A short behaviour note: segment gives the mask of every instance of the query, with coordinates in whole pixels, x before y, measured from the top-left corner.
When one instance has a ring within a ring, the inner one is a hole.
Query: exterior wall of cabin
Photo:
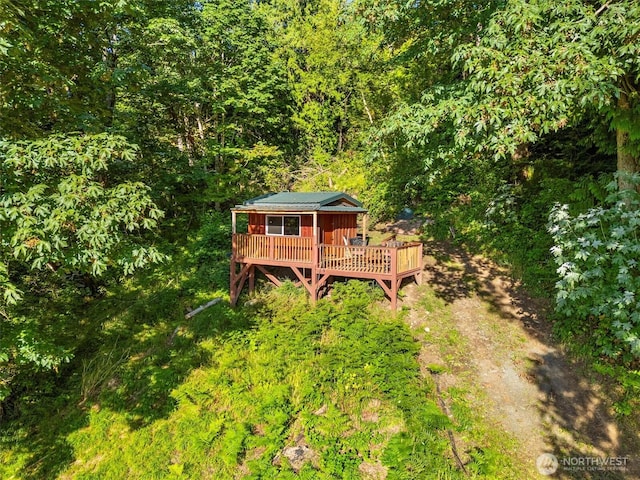
[[[301,215],[301,237],[313,237],[313,215]]]
[[[344,238],[354,238],[357,234],[357,213],[337,213],[333,212],[327,213],[318,212],[318,225],[320,232],[319,242],[330,245],[344,245]],[[249,217],[248,234],[266,235],[266,214],[250,212]],[[304,213],[301,217],[301,237],[313,237],[313,215]],[[274,212],[274,215],[287,215],[287,212]]]
[[[250,212],[249,217],[248,232],[249,234],[264,235],[266,234],[266,214]],[[310,214],[300,215],[300,229],[301,237],[313,237],[313,216]],[[283,215],[287,215],[287,212],[274,212],[273,216]]]
[[[266,215],[252,212],[248,216],[248,234],[264,235],[266,232]]]
[[[320,241],[325,244],[332,245],[344,245],[344,238],[352,238],[356,236],[357,232],[357,213],[332,213],[319,213],[319,217],[318,221],[321,232]]]

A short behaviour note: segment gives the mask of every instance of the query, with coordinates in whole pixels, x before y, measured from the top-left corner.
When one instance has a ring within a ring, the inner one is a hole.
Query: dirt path
[[[551,339],[550,328],[544,316],[545,304],[530,298],[511,281],[504,271],[491,262],[445,245],[431,244],[427,246],[425,287],[406,286],[404,305],[411,308],[407,320],[416,331],[425,331],[420,361],[426,376],[436,365],[445,365],[445,371],[433,375],[445,400],[462,388],[469,392],[467,404],[515,441],[520,464],[527,465],[525,478],[542,478],[534,464],[541,453],[553,453],[562,463],[553,478],[640,478],[640,437],[637,431],[616,422],[605,389],[596,378],[587,378],[582,367],[571,362]],[[563,466],[562,461],[580,462],[587,458],[626,457],[626,470],[590,471],[574,464],[573,472]],[[437,312],[430,311],[438,308],[423,299],[426,294],[434,296],[444,308]],[[465,439],[460,437],[458,447],[465,462]]]

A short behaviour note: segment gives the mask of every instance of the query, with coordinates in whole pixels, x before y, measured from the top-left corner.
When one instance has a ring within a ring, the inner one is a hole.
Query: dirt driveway
[[[536,461],[543,452],[553,454],[561,464],[552,478],[640,478],[640,434],[636,429],[637,419],[616,420],[611,408],[610,387],[583,366],[570,360],[552,339],[550,326],[545,317],[546,304],[528,297],[495,263],[444,244],[427,244],[426,249],[424,287],[405,286],[404,306],[410,308],[407,320],[414,331],[419,332],[423,347],[420,359],[424,374],[433,377],[440,392],[444,410],[455,389],[467,388],[469,405],[515,442],[519,465],[527,466],[522,478],[545,478],[537,472]],[[454,449],[463,464],[468,458],[464,436],[454,434]],[[599,470],[588,462],[615,457],[625,468],[607,468]],[[426,294],[436,296],[442,307],[434,307],[423,299]],[[443,371],[434,371],[433,365],[444,365]]]

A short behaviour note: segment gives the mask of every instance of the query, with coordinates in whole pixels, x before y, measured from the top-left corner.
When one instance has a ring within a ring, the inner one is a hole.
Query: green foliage
[[[302,189],[313,190],[339,189],[358,194],[364,190],[364,168],[362,150],[369,126],[382,117],[384,109],[393,97],[385,63],[388,58],[387,52],[381,48],[382,31],[368,29],[364,20],[359,14],[357,2],[345,2],[337,0],[323,0],[314,3],[285,0],[260,2],[258,7],[271,27],[272,42],[277,46],[276,54],[286,73],[292,102],[290,116],[297,140],[296,156],[287,162],[295,168],[290,172],[291,183]]]
[[[81,398],[84,403],[98,393],[105,383],[115,375],[119,366],[127,359],[129,352],[127,351],[118,354],[117,345],[110,351],[102,353],[93,358],[82,360],[82,367],[80,391]]]
[[[180,215],[201,215],[208,204],[220,205],[263,192],[264,188],[287,188],[288,184],[284,154],[295,148],[286,111],[290,100],[281,66],[275,59],[264,20],[249,2],[203,1],[197,6],[167,3],[168,12],[151,4],[145,6],[143,13],[127,22],[118,35],[118,72],[122,72],[122,79],[117,89],[118,101],[114,108],[114,127],[139,142],[145,160],[141,168],[169,209]]]
[[[613,406],[614,409],[618,415],[631,416],[637,411],[638,406],[638,394],[640,391],[640,370],[634,367],[630,368],[626,365],[618,365],[612,364],[607,360],[596,360],[593,367],[596,371],[613,379],[622,387],[622,394]]]
[[[163,257],[155,248],[143,246],[132,241],[131,232],[153,229],[163,214],[154,204],[148,194],[149,187],[139,182],[108,182],[103,179],[109,167],[119,163],[133,162],[136,157],[135,148],[128,145],[123,138],[106,135],[69,137],[50,137],[42,141],[6,143],[0,144],[0,154],[3,178],[0,217],[4,262],[8,255],[36,270],[48,266],[55,269],[61,268],[65,271],[86,271],[99,276],[111,265],[119,265],[127,274],[149,263],[160,261]]]
[[[549,230],[554,238],[552,253],[558,266],[559,280],[556,285],[556,309],[564,320],[560,328],[564,338],[579,337],[597,355],[603,355],[626,365],[632,365],[640,359],[640,311],[637,297],[640,293],[640,278],[637,259],[640,252],[640,244],[637,233],[640,222],[640,200],[634,191],[616,192],[617,184],[613,183],[608,187],[611,193],[604,204],[574,217],[569,214],[567,206],[556,206],[550,216]]]
[[[69,348],[55,342],[68,333],[56,331],[56,325],[47,315],[66,316],[66,312],[50,312],[49,308],[31,309],[39,290],[51,289],[55,302],[65,284],[64,276],[77,275],[101,276],[110,268],[125,274],[166,258],[156,247],[148,245],[142,234],[155,228],[163,214],[149,197],[149,188],[140,182],[119,180],[118,169],[136,160],[136,149],[128,144],[124,138],[103,134],[68,137],[52,136],[38,141],[0,142],[0,170],[2,177],[0,188],[0,285],[3,299],[0,304],[3,328],[1,338],[3,384],[8,387],[10,364],[31,364],[40,369],[50,369],[69,359],[72,354]],[[24,307],[16,306],[23,296],[27,302]],[[67,323],[62,321],[58,329]]]
[[[480,31],[473,35],[459,36],[453,51],[453,67],[442,61],[457,74],[452,76],[444,74],[421,92],[420,98],[399,102],[394,110],[374,132],[372,154],[372,187],[387,204],[397,205],[399,196],[406,203],[420,203],[428,197],[428,189],[440,183],[453,170],[476,165],[490,175],[510,162],[539,161],[530,152],[546,144],[554,133],[588,124],[593,140],[605,151],[617,150],[626,161],[619,163],[618,169],[631,172],[638,171],[638,111],[640,107],[637,80],[639,70],[634,39],[640,13],[636,2],[626,1],[604,6],[597,11],[592,3],[579,0],[561,3],[545,0],[531,2],[513,0],[499,3],[491,16],[482,16],[483,22],[474,24]],[[426,2],[415,8],[414,16],[419,19],[423,10],[448,6],[450,2]],[[618,132],[617,145],[612,147],[612,135],[602,133],[614,129]],[[463,26],[467,11],[463,11],[455,27]],[[617,28],[620,21],[633,27]],[[469,4],[467,8],[473,12],[477,6]],[[615,35],[606,35],[606,31],[616,31]],[[431,25],[426,19],[424,29]]]
[[[184,312],[216,295],[226,296],[230,231],[228,215],[207,213],[272,189],[340,189],[362,196],[376,219],[392,219],[405,205],[433,220],[426,233],[467,243],[497,256],[539,293],[555,279],[545,223],[554,202],[571,204],[554,212],[562,260],[558,294],[564,339],[581,338],[583,352],[604,354],[599,368],[616,377],[629,393],[637,387],[637,272],[633,262],[636,199],[612,204],[602,186],[618,152],[621,170],[636,171],[640,136],[638,95],[640,7],[632,0],[596,4],[584,1],[516,0],[483,2],[378,0],[150,1],[91,2],[36,0],[26,9],[22,1],[0,0],[0,395],[3,410],[23,419],[63,411],[64,402],[84,402],[88,412],[71,414],[70,428],[53,422],[50,450],[25,443],[27,452],[0,461],[0,477],[15,475],[1,465],[16,464],[26,476],[47,477],[68,466],[70,476],[110,476],[231,477],[241,469],[265,477],[293,477],[286,460],[273,464],[274,455],[301,433],[318,453],[317,466],[306,465],[300,478],[357,477],[360,459],[386,462],[390,477],[458,476],[445,459],[440,430],[447,425],[416,373],[416,346],[400,322],[368,307],[381,295],[365,283],[336,284],[332,298],[310,309],[304,292],[288,283],[247,311],[217,306],[181,325]],[[161,233],[179,260],[148,273],[136,271],[164,258],[151,237],[164,214],[168,217]],[[492,450],[476,450],[472,455],[477,475],[497,475]],[[380,426],[358,419],[371,400],[380,401]],[[600,231],[587,225],[595,217]],[[326,415],[313,413],[326,404]]]
[[[231,240],[232,228],[230,214],[214,212],[204,216],[201,220],[201,226],[197,232],[192,246],[191,259],[195,272],[189,283],[193,284],[193,289],[199,289],[203,285],[208,285],[214,289],[228,289],[229,283],[229,260],[231,252]],[[237,226],[239,230],[244,231],[242,222],[247,220],[240,216]]]
[[[16,444],[36,454],[37,446],[55,442],[72,447],[70,455],[43,469],[27,459],[3,454],[3,471],[44,477],[55,471],[63,475],[98,478],[168,476],[232,478],[240,470],[258,477],[291,476],[292,470],[281,454],[282,449],[302,441],[317,454],[298,474],[310,478],[358,478],[361,461],[384,462],[393,478],[412,478],[437,472],[452,479],[460,477],[444,453],[448,445],[439,432],[451,422],[428,397],[431,388],[423,383],[415,357],[419,348],[401,319],[388,316],[388,311],[370,307],[381,294],[367,283],[354,281],[336,285],[335,295],[310,308],[305,290],[288,285],[258,298],[258,309],[232,310],[221,303],[197,315],[185,326],[181,311],[169,308],[155,296],[122,311],[123,302],[107,298],[97,301],[93,310],[111,309],[112,321],[105,325],[102,348],[77,365],[79,376],[61,391],[80,401],[83,397],[84,420],[68,428],[54,416],[22,427],[27,430],[41,425],[30,441],[19,440],[16,432],[0,439],[4,452],[13,452]],[[140,318],[139,308],[149,309],[143,323],[131,324],[128,318]],[[159,276],[155,284],[164,298],[167,277]],[[60,414],[71,417],[77,407],[72,400]],[[170,343],[166,342],[176,324],[181,327]],[[375,413],[374,421],[365,415],[366,410]],[[132,284],[132,295],[141,285]],[[51,451],[58,452],[59,446],[50,445]]]

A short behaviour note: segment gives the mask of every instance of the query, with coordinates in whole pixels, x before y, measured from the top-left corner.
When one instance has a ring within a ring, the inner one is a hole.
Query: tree
[[[336,182],[343,188],[362,189],[364,185],[345,181],[347,177],[359,177],[362,171],[360,150],[367,129],[380,115],[380,110],[389,100],[389,82],[384,65],[386,52],[380,48],[382,37],[379,31],[368,29],[364,20],[358,13],[357,3],[338,0],[323,0],[316,2],[300,2],[296,0],[276,0],[262,4],[261,9],[272,27],[273,42],[278,45],[277,54],[285,68],[293,101],[292,119],[299,141],[298,171],[296,176],[299,184],[310,188],[337,188]]]
[[[74,272],[98,277],[111,268],[127,274],[146,265],[163,260],[164,255],[142,238],[143,232],[152,230],[163,215],[150,198],[148,187],[140,182],[128,181],[124,178],[137,158],[137,148],[128,144],[124,138],[105,134],[94,135],[50,136],[39,141],[0,142],[0,321],[3,333],[0,337],[0,361],[6,364],[0,368],[0,376],[11,370],[5,365],[28,364],[46,368],[53,368],[71,354],[55,343],[56,326],[42,312],[32,311],[27,315],[18,307],[22,297],[37,298],[39,287],[47,275],[55,277],[53,285],[64,285],[66,276]],[[8,380],[0,378],[0,400],[8,391]],[[24,313],[13,316],[15,310]],[[31,276],[33,271],[43,273]]]
[[[388,217],[405,205],[420,209],[423,203],[433,201],[436,194],[438,202],[449,202],[457,195],[450,186],[443,187],[447,194],[439,195],[434,182],[448,176],[466,178],[470,176],[467,159],[478,164],[478,158],[468,153],[459,141],[464,137],[456,135],[455,111],[462,108],[462,90],[466,80],[462,66],[451,61],[452,55],[463,45],[477,42],[486,29],[492,14],[505,2],[499,1],[473,3],[456,0],[416,2],[361,0],[359,10],[373,28],[381,28],[385,35],[384,43],[391,52],[388,64],[396,97],[384,117],[371,131],[369,146],[369,187],[367,195],[375,216]]]
[[[267,179],[262,165],[275,165],[284,170],[282,156],[295,148],[288,126],[287,110],[289,97],[281,66],[274,60],[272,44],[267,40],[267,26],[250,3],[222,0],[201,2],[192,8],[182,7],[181,12],[156,10],[151,5],[142,17],[133,19],[118,37],[118,71],[123,73],[117,91],[115,129],[134,138],[141,146],[145,162],[142,167],[145,177],[150,179],[167,207],[175,214],[182,214],[214,204],[217,208],[239,195],[248,196],[263,189]],[[288,176],[283,172],[280,181]]]
[[[2,334],[0,340],[1,394],[6,394],[12,372],[55,367],[73,353],[73,304],[78,295],[73,293],[73,277],[92,286],[94,277],[125,274],[163,259],[151,236],[165,210],[188,221],[195,211],[262,191],[269,182],[277,186],[287,179],[282,151],[293,150],[286,112],[289,96],[266,33],[268,28],[251,2],[207,1],[78,2],[69,0],[39,0],[28,5],[18,0],[3,0],[0,27],[0,278]],[[281,175],[269,171],[274,165]],[[44,308],[40,296],[49,300]]]
[[[454,82],[462,76],[459,66],[452,64],[451,57],[456,49],[464,44],[477,42],[493,13],[504,4],[504,0],[495,0],[480,2],[470,2],[462,0],[448,0],[409,2],[401,0],[361,0],[355,3],[358,14],[366,23],[369,29],[383,32],[383,44],[393,52],[388,64],[394,71],[395,88],[399,91],[397,100],[408,103],[420,101],[424,91],[436,85]]]
[[[454,51],[453,60],[461,67],[462,77],[427,90],[421,102],[400,108],[383,134],[390,135],[400,130],[407,146],[417,144],[425,146],[427,163],[440,159],[492,157],[496,160],[520,158],[531,144],[538,142],[544,135],[588,121],[595,127],[605,127],[616,131],[618,172],[632,174],[639,170],[640,106],[638,87],[640,68],[638,36],[640,32],[640,5],[631,1],[609,2],[600,7],[578,0],[564,2],[511,0],[494,13],[475,41],[462,44]],[[621,180],[621,189],[629,185]]]
[[[113,45],[118,23],[132,11],[132,4],[123,0],[112,4],[107,2],[80,2],[68,0],[39,0],[27,3],[20,0],[5,1],[1,9],[8,13],[0,28],[0,34],[4,47],[0,55],[0,137],[31,138],[52,132],[71,131],[99,131],[110,122],[113,105],[112,89],[116,79],[113,75]]]

